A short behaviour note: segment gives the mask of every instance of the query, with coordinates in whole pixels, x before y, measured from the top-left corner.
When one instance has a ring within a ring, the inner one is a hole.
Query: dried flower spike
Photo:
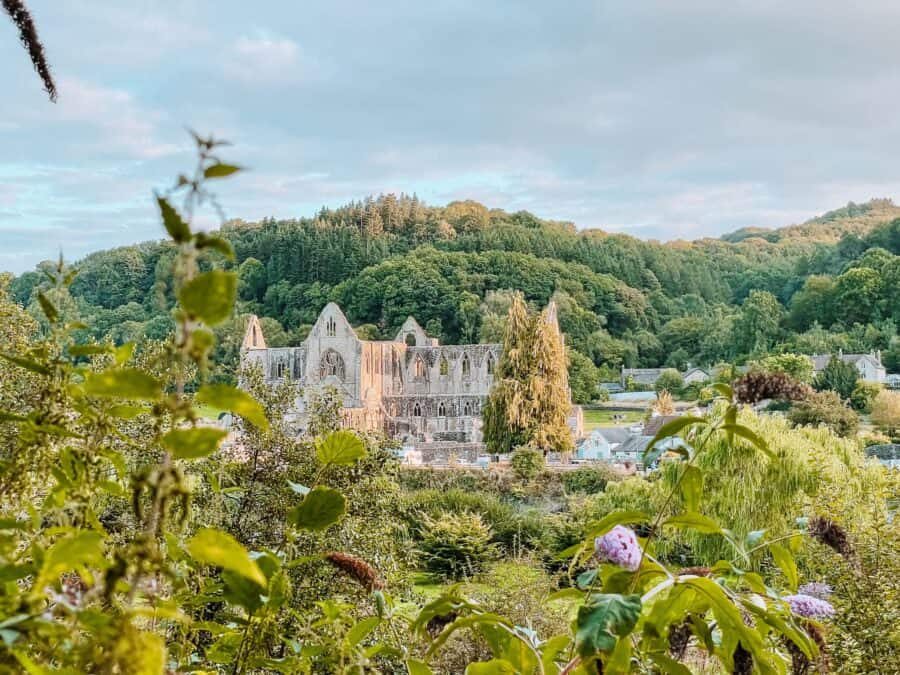
[[[384,584],[375,568],[364,560],[349,554],[340,552],[333,552],[326,555],[326,560],[336,568],[346,573],[355,580],[368,591],[384,589]]]

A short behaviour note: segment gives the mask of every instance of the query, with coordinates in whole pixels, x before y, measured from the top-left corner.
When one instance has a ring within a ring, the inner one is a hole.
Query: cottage
[[[884,383],[886,378],[886,371],[881,360],[881,352],[878,350],[868,354],[844,354],[841,350],[835,356],[844,362],[855,366],[860,374],[860,378],[868,382],[879,383]],[[828,364],[833,355],[828,354],[818,354],[810,357],[813,363],[814,374],[818,375]]]

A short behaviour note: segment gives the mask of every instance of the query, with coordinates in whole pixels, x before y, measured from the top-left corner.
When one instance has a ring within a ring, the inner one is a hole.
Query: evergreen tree
[[[836,392],[843,401],[849,399],[857,385],[859,374],[855,366],[845,362],[839,357],[833,355],[828,364],[815,379],[813,385],[819,391],[830,390]]]
[[[565,347],[557,322],[555,305],[551,304],[540,314],[529,314],[523,296],[517,292],[510,307],[505,333],[503,354],[497,366],[495,383],[484,410],[484,436],[489,452],[507,453],[520,446],[531,445],[545,451],[570,452],[574,444],[566,421],[571,408],[568,383]]]

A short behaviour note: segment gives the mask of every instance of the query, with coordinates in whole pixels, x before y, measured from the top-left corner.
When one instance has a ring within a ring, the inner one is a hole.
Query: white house
[[[882,363],[880,350],[867,354],[844,354],[841,349],[836,356],[844,362],[855,366],[864,382],[885,383],[886,377],[886,370]],[[828,354],[818,354],[810,357],[813,363],[814,374],[818,375],[828,364],[833,356]]]

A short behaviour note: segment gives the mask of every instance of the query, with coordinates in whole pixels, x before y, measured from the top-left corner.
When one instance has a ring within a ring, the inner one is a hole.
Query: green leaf
[[[351,465],[366,455],[366,447],[360,439],[354,432],[343,430],[331,433],[324,440],[316,442],[316,451],[319,461],[326,465]]]
[[[159,399],[163,390],[162,384],[157,380],[143,371],[133,368],[112,369],[89,375],[85,382],[84,387],[86,393],[91,396],[153,401]]]
[[[465,671],[465,675],[517,675],[517,670],[510,662],[504,659],[492,659],[485,662],[474,662],[469,664]]]
[[[214,270],[198,275],[186,284],[178,293],[178,298],[181,305],[190,316],[202,320],[208,325],[212,326],[223,322],[230,316],[234,306],[236,294],[237,280],[236,273],[219,270]]]
[[[38,374],[48,376],[51,374],[51,370],[47,367],[31,360],[5,353],[0,352],[0,357],[22,368]]]
[[[778,544],[773,543],[768,547],[771,552],[773,559],[785,577],[789,587],[792,591],[796,592],[799,582],[799,576],[796,564],[792,555],[788,549]]]
[[[216,250],[228,259],[233,261],[235,258],[234,250],[230,242],[221,237],[209,235],[203,232],[198,232],[195,238],[195,246],[199,249],[209,249]]]
[[[163,223],[168,233],[176,243],[183,243],[191,240],[191,232],[188,225],[169,202],[166,198],[156,195],[157,201],[163,221]]]
[[[380,617],[374,616],[359,620],[347,633],[345,640],[349,646],[354,647],[367,637],[381,622]]]
[[[702,492],[703,476],[701,471],[697,466],[689,465],[684,467],[684,473],[680,483],[680,487],[684,504],[687,511],[692,512],[699,511]]]
[[[685,666],[665,654],[650,652],[649,657],[664,675],[692,675],[690,670]]]
[[[221,163],[217,163],[207,167],[204,171],[204,178],[209,179],[221,178],[229,176],[242,170],[242,168],[238,166]]]
[[[603,535],[608,532],[617,525],[628,524],[636,524],[650,522],[651,518],[649,514],[639,511],[614,511],[588,527],[588,538],[592,538]]]
[[[774,458],[774,454],[768,447],[767,443],[753,431],[744,425],[736,424],[726,424],[720,428],[730,434],[733,434],[743,438],[748,441],[758,449],[763,452],[771,458]]]
[[[111,353],[113,349],[112,345],[96,344],[82,344],[78,345],[72,345],[67,349],[70,356],[76,357],[91,356]]]
[[[623,637],[629,634],[636,624],[641,611],[641,599],[639,595],[599,594],[592,594],[587,601],[578,611],[576,621],[576,647],[580,656],[587,658],[599,652],[611,652],[616,644],[616,636]]]
[[[223,384],[211,384],[202,386],[196,396],[196,402],[206,404],[218,410],[228,411],[242,417],[258,428],[264,431],[268,430],[269,425],[262,407],[252,396],[232,386]]]
[[[433,672],[427,664],[419,660],[410,658],[406,660],[406,663],[408,675],[433,675]]]
[[[178,459],[193,459],[205,457],[216,451],[220,442],[228,433],[224,430],[208,427],[196,427],[188,429],[176,429],[168,432],[161,439],[162,444]]]
[[[124,364],[132,358],[136,346],[134,342],[129,342],[123,344],[115,349],[115,356],[114,356],[116,364],[120,366]]]
[[[151,408],[139,406],[117,405],[111,407],[108,412],[112,416],[124,419],[133,419],[142,414],[147,414],[152,412]]]
[[[725,398],[729,400],[733,400],[733,391],[732,387],[727,384],[723,383],[715,383],[711,385],[713,389],[723,396]]]
[[[103,539],[100,533],[93,531],[82,531],[77,534],[56,541],[47,551],[42,564],[40,573],[33,587],[36,592],[43,593],[46,586],[55,582],[62,573],[83,566],[101,566],[104,562]]]
[[[289,521],[296,526],[307,530],[320,531],[326,529],[340,520],[346,512],[346,499],[339,491],[323,486],[317,486],[310,491],[298,506],[291,510],[288,516]]]
[[[267,581],[259,566],[251,559],[247,551],[240,543],[227,533],[211,528],[203,528],[187,542],[187,548],[191,556],[199,562],[232,571],[254,581],[265,589]]]
[[[224,586],[224,592],[223,597],[230,603],[244,607],[251,615],[264,604],[261,594],[264,590],[256,582],[242,575],[230,570],[223,570],[221,575]]]
[[[6,412],[0,410],[0,422],[24,422],[28,421],[28,418],[24,416]]]
[[[52,324],[56,323],[59,319],[59,313],[57,309],[50,299],[40,290],[38,293],[38,300],[41,307],[42,311],[49,322]]]
[[[649,452],[656,446],[658,442],[666,438],[673,437],[688,427],[708,424],[705,419],[698,417],[685,415],[677,418],[663,425],[647,445],[644,451],[645,456]]]
[[[669,526],[681,529],[692,529],[705,534],[722,534],[722,527],[714,520],[701,514],[693,512],[687,512],[669,518],[663,522],[663,526]]]

